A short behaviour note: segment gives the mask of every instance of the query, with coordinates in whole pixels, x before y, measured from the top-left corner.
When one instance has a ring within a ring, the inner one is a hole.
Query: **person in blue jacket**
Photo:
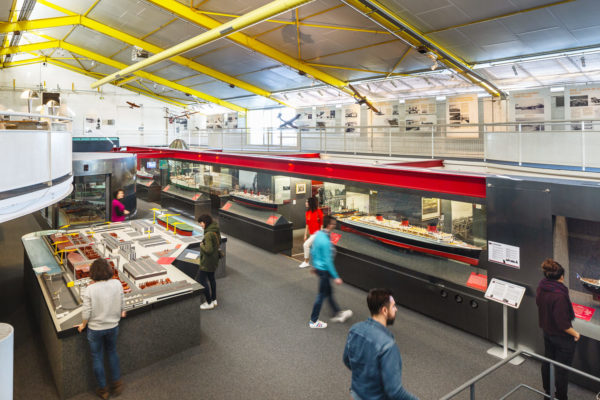
[[[351,394],[354,400],[419,400],[415,396],[405,390],[402,384],[402,361],[399,349],[391,332],[387,327],[393,324],[396,314],[396,305],[390,290],[386,289],[371,289],[367,297],[367,303],[372,316],[367,320],[353,325],[349,332],[343,355],[343,362],[352,371]]]
[[[323,216],[323,228],[315,234],[315,238],[311,248],[311,252],[312,264],[319,279],[319,291],[313,307],[309,324],[309,328],[326,328],[328,324],[318,319],[323,302],[327,298],[331,307],[336,315],[330,320],[342,323],[352,316],[352,310],[347,310],[341,311],[333,296],[333,292],[331,284],[332,277],[335,283],[339,285],[343,283],[336,270],[333,262],[334,256],[334,248],[330,238],[330,235],[336,225],[336,220],[329,215]]]

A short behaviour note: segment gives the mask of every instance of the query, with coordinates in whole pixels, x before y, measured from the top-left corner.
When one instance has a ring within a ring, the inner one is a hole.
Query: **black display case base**
[[[391,289],[394,295],[395,302],[405,307],[424,314],[448,324],[484,338],[488,338],[488,301],[484,298],[484,294],[446,282],[430,276],[422,275],[410,270],[357,253],[345,248],[337,247],[337,255],[335,261],[336,268],[344,282],[367,291],[373,288],[384,287]]]
[[[221,209],[219,213],[219,224],[221,232],[240,239],[246,242],[271,252],[276,253],[282,253],[291,256],[293,244],[293,231],[291,223],[278,224],[274,226],[259,222],[254,219],[249,218]]]
[[[193,219],[197,220],[200,215],[207,214],[211,214],[211,203],[210,199],[202,198],[196,201],[195,201],[171,194],[164,191],[161,194],[161,208],[168,209],[176,212]]]
[[[160,202],[161,198],[161,187],[157,185],[152,185],[148,186],[137,183],[136,186],[136,194],[137,198],[141,199],[148,202]]]

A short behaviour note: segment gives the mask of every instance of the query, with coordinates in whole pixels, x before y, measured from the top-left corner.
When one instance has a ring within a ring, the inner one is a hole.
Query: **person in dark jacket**
[[[402,359],[393,335],[387,327],[393,324],[396,316],[396,305],[390,289],[371,289],[367,297],[367,304],[371,314],[371,318],[352,326],[349,332],[343,355],[343,362],[352,372],[351,393],[353,400],[418,400],[415,396],[408,392],[402,385]]]
[[[545,351],[545,357],[570,366],[572,363],[575,350],[575,344],[581,336],[572,326],[571,322],[575,317],[568,289],[564,284],[564,269],[560,264],[549,257],[541,265],[545,278],[540,281],[537,290],[536,300],[539,316],[539,325],[543,331]],[[567,400],[568,378],[568,371],[562,368],[555,368],[556,398],[560,400]],[[550,386],[549,363],[543,363],[541,368],[544,391],[549,395],[551,390]]]
[[[219,251],[221,239],[221,235],[218,225],[212,219],[210,215],[205,214],[200,216],[198,220],[199,224],[204,230],[204,237],[200,247],[200,261],[198,273],[196,279],[205,289],[205,302],[201,305],[201,309],[212,309],[217,306],[216,293],[216,287],[215,272],[218,266],[220,255]]]

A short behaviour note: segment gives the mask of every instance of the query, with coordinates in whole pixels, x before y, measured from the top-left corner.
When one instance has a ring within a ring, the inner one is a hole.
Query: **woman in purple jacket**
[[[128,211],[120,200],[124,198],[124,189],[118,189],[115,193],[114,198],[112,202],[111,217],[111,222],[121,222],[125,221],[126,216],[131,212]]]
[[[536,302],[539,314],[539,326],[543,329],[545,351],[544,355],[548,358],[569,366],[572,364],[575,348],[575,344],[581,336],[572,326],[571,322],[575,317],[568,289],[564,284],[564,270],[562,266],[552,259],[548,258],[541,265],[545,278],[540,281],[537,289]],[[568,371],[562,368],[556,368],[555,378],[556,386],[556,399],[561,400],[567,400],[568,376]],[[544,391],[549,395],[552,388],[550,388],[549,363],[543,363],[541,368]]]

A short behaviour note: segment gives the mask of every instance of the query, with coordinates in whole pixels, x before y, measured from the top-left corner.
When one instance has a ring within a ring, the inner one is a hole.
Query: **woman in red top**
[[[121,222],[125,221],[126,217],[130,212],[128,211],[120,200],[124,198],[124,189],[118,189],[115,193],[115,197],[112,202],[111,222]]]
[[[321,229],[323,222],[323,213],[318,207],[318,203],[316,197],[312,197],[307,200],[307,205],[308,209],[305,214],[306,222],[306,226],[304,236],[304,242],[303,246],[304,252],[304,260],[299,267],[304,268],[309,266],[310,249],[316,233]]]

